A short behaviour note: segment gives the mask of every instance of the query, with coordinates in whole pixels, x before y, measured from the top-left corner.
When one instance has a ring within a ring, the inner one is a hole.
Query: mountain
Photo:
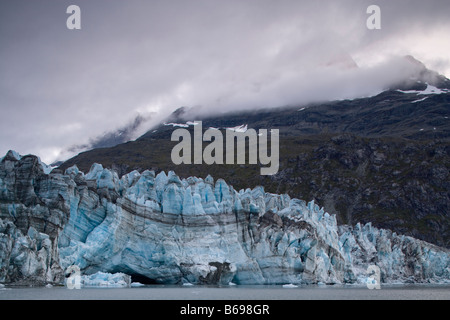
[[[0,283],[23,285],[65,284],[65,277],[72,280],[78,271],[84,285],[100,285],[127,286],[131,281],[152,284],[346,284],[403,283],[450,283],[449,263],[450,253],[447,249],[384,229],[375,228],[370,224],[338,225],[335,216],[327,213],[313,201],[307,202],[282,194],[267,193],[261,186],[238,191],[222,179],[190,177],[183,180],[173,172],[133,171],[119,178],[117,173],[96,163],[86,175],[73,165],[62,173],[56,169],[46,174],[46,167],[33,155],[21,156],[11,151],[0,162]],[[379,279],[371,277],[370,270],[379,270]]]
[[[450,80],[436,72],[437,71],[430,70],[421,62],[412,56],[408,55],[402,58],[411,66],[412,65],[413,67],[409,78],[404,80],[402,83],[399,83],[396,85],[402,87],[407,90],[420,90],[424,88],[424,84],[428,84],[432,86],[436,87],[440,89],[450,89]]]
[[[423,64],[411,57],[404,58],[415,67],[408,79],[393,85],[375,96],[360,98],[270,109],[263,109],[204,116],[190,116],[195,110],[181,107],[163,123],[151,129],[139,138],[114,147],[96,149],[81,153],[60,166],[61,172],[76,164],[80,170],[87,172],[94,163],[100,163],[116,172],[121,176],[135,170],[142,172],[147,169],[157,172],[175,170],[183,179],[190,176],[205,177],[209,174],[215,177],[224,179],[237,190],[262,185],[267,192],[287,194],[292,197],[312,200],[324,207],[325,211],[336,215],[338,224],[372,223],[376,228],[385,228],[445,247],[450,247],[449,223],[450,201],[449,189],[450,115],[450,80],[426,68]],[[204,128],[215,127],[225,133],[226,128],[280,129],[280,167],[278,173],[272,176],[260,176],[260,165],[174,165],[171,160],[171,151],[177,143],[169,140],[174,129],[184,127],[193,132],[193,122],[201,120]]]
[[[112,147],[126,142],[131,140],[135,136],[139,128],[150,118],[149,116],[137,115],[131,122],[117,129],[106,132],[99,136],[90,139],[88,143],[78,145],[74,145],[68,148],[67,152],[73,153],[99,148],[103,148]],[[61,165],[64,161],[56,161],[51,165]]]

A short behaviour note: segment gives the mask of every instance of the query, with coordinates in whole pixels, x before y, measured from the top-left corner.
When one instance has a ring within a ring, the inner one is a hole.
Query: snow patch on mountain
[[[247,124],[243,124],[233,127],[228,127],[220,128],[210,127],[210,129],[215,129],[217,130],[224,129],[236,132],[240,132],[243,133],[247,131],[248,130],[248,126]],[[165,127],[166,126],[171,126],[176,127],[187,128],[190,126],[194,126],[199,124],[199,122],[195,121],[188,121],[185,123],[172,123],[174,122],[168,123],[163,123]]]
[[[248,130],[248,126],[247,124],[243,124],[238,126],[226,128],[228,130],[230,130],[236,132],[241,132],[243,133],[247,131]]]
[[[440,89],[427,83],[427,88],[424,90],[396,90],[399,92],[410,94],[425,95],[438,94],[449,93],[450,91],[449,89]]]

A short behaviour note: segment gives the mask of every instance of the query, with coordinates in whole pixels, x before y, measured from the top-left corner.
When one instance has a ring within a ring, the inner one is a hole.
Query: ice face
[[[91,275],[85,275],[81,276],[80,282],[82,287],[129,287],[131,286],[131,277],[123,273],[105,273],[100,271]]]
[[[183,180],[174,172],[156,174],[152,171],[131,172],[119,179],[116,173],[96,163],[86,175],[73,166],[63,174],[53,173],[47,174],[31,169],[35,162],[10,155],[0,165],[0,265],[0,281],[7,282],[17,281],[20,274],[28,280],[53,281],[72,265],[78,266],[85,277],[95,273],[103,285],[116,283],[107,277],[103,279],[98,272],[136,275],[153,283],[287,284],[322,283],[365,283],[368,278],[367,269],[371,264],[380,267],[382,282],[450,282],[449,254],[447,250],[410,237],[398,235],[388,230],[375,228],[371,224],[350,226],[337,224],[335,216],[327,213],[316,203],[265,192],[261,186],[237,191],[222,179],[190,177]],[[19,176],[23,188],[19,198],[16,193],[18,169],[23,170],[25,164],[30,165],[30,172],[44,175],[39,178],[28,175]],[[26,178],[42,183],[36,190],[28,187]],[[59,226],[49,233],[49,225]],[[28,221],[30,216],[41,218]],[[33,228],[22,229],[27,224]]]

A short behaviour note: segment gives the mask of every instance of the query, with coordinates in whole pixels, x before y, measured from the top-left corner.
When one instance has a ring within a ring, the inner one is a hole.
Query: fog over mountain
[[[0,2],[0,36],[2,43],[0,50],[0,105],[2,112],[0,153],[14,149],[24,154],[33,153],[39,155],[45,163],[73,156],[74,146],[90,145],[99,138],[126,127],[138,117],[144,118],[128,138],[136,138],[181,106],[193,107],[203,113],[303,104],[309,102],[351,98],[373,95],[401,79],[415,73],[415,67],[400,57],[410,54],[430,68],[446,76],[450,75],[448,1],[376,1],[381,9],[381,30],[369,30],[366,26],[367,8],[373,1],[310,1],[212,1],[200,0],[178,1],[92,1],[80,0],[75,2],[81,9],[81,30],[68,30],[66,9],[73,1],[7,1]]]

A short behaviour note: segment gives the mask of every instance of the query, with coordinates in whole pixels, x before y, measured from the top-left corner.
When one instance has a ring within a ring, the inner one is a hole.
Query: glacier
[[[80,276],[80,287],[101,287],[118,288],[131,287],[131,277],[123,273],[115,273],[113,274],[101,272],[94,273],[96,274],[86,275]]]
[[[381,270],[381,283],[450,283],[449,250],[417,239],[374,227],[370,224],[338,225],[336,219],[313,201],[308,202],[281,194],[267,193],[262,186],[237,191],[223,179],[191,177],[182,180],[175,172],[133,171],[121,177],[99,164],[94,164],[88,173],[81,172],[75,165],[63,172],[55,168],[50,173],[48,167],[33,155],[21,156],[11,150],[0,161],[0,283],[64,284],[65,271],[72,266],[79,267],[86,285],[108,285],[128,286],[132,282],[163,284],[279,284],[293,286],[303,284],[364,284],[368,280],[368,266],[375,265]]]

